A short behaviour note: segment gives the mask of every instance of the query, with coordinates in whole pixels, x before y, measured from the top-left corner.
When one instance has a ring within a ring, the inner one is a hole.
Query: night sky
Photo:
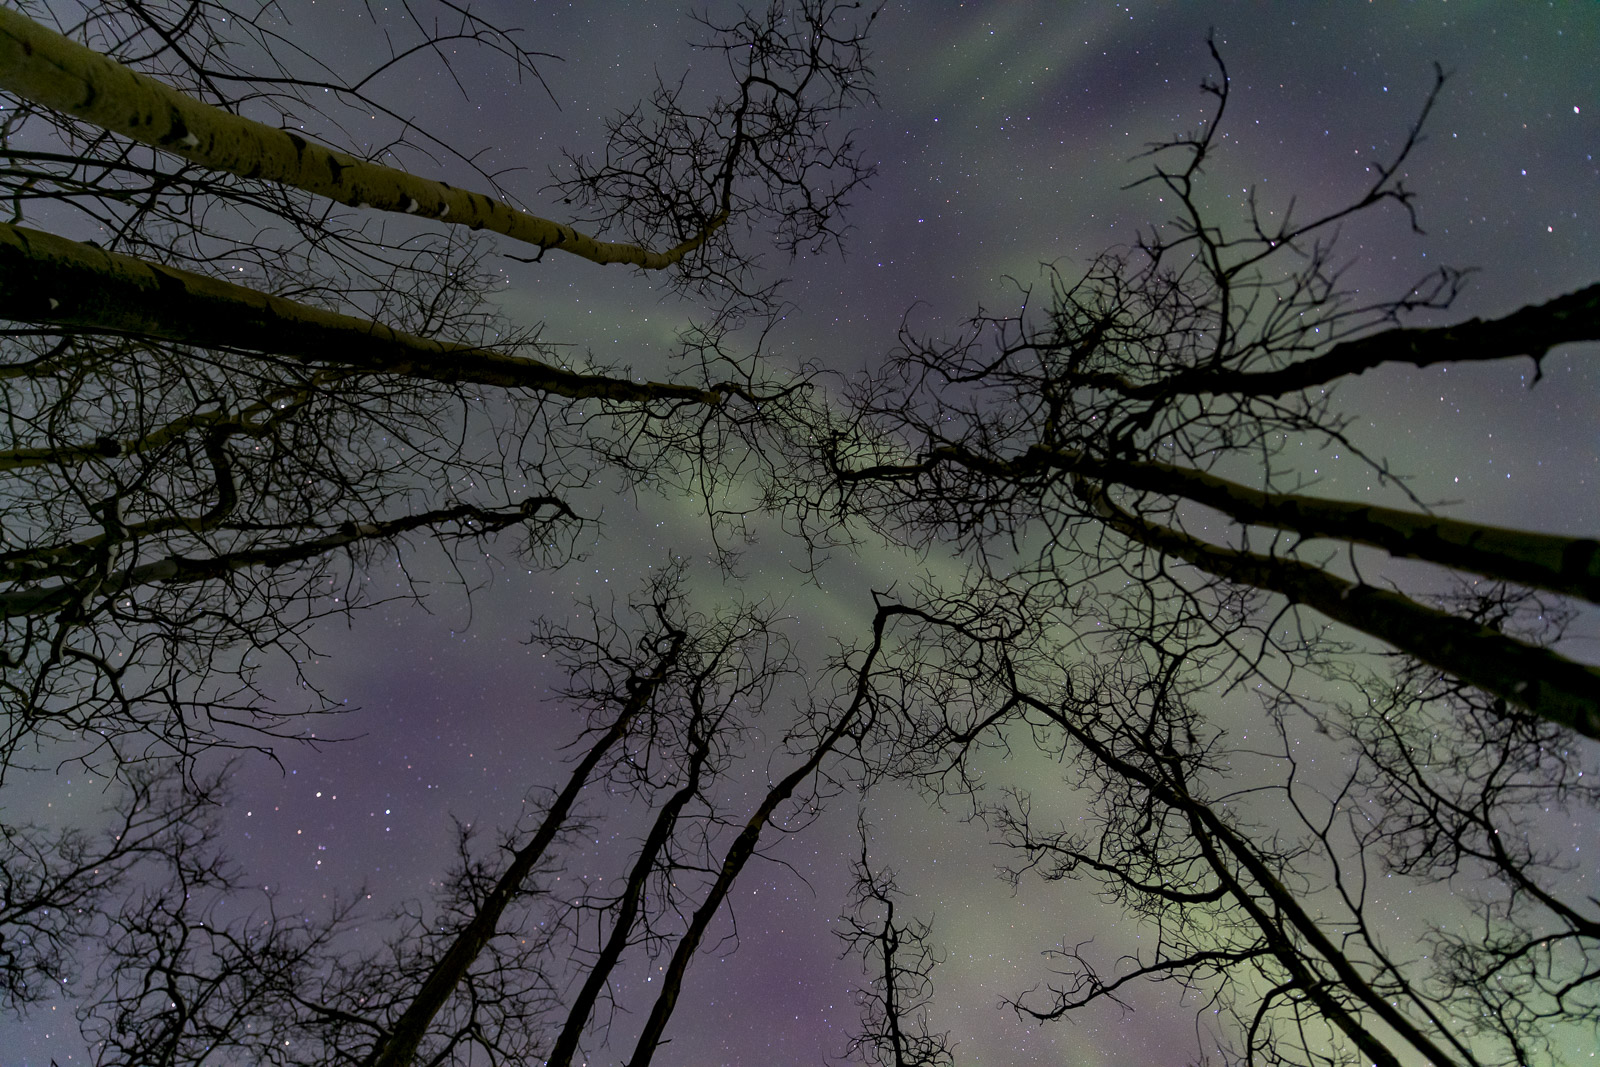
[[[1005,308],[1046,263],[1070,272],[1170,213],[1151,187],[1124,188],[1147,171],[1134,154],[1207,116],[1208,29],[1232,74],[1233,96],[1205,193],[1218,221],[1235,220],[1249,186],[1271,207],[1297,195],[1304,216],[1344,203],[1369,183],[1368,162],[1391,157],[1422,105],[1438,61],[1451,75],[1407,172],[1425,236],[1411,234],[1400,211],[1379,210],[1345,228],[1340,246],[1362,293],[1397,294],[1439,264],[1479,269],[1447,319],[1500,315],[1600,280],[1600,5],[1469,3],[1389,4],[889,3],[875,22],[876,105],[848,116],[878,177],[854,198],[846,256],[769,260],[794,308],[766,341],[767,358],[857,372],[889,351],[905,314],[924,333],[954,328],[980,307]],[[569,619],[582,599],[624,599],[671,556],[704,557],[703,523],[688,500],[615,494],[602,481],[582,501],[604,520],[584,562],[533,573],[510,557],[474,568],[471,606],[438,562],[419,552],[416,569],[439,580],[429,615],[403,605],[377,608],[312,635],[321,659],[309,669],[326,693],[358,709],[317,731],[352,738],[320,748],[280,748],[283,770],[251,760],[236,775],[226,837],[239,860],[288,906],[312,910],[365,884],[373,914],[425,893],[450,861],[453,816],[486,829],[512,824],[529,789],[565,780],[561,749],[577,725],[548,689],[560,681],[526,640],[536,618]],[[1194,1046],[1194,1011],[1162,996],[1038,1029],[996,1006],[1049,976],[1041,950],[1094,937],[1109,955],[1138,935],[1080,885],[997,881],[986,829],[887,788],[873,796],[874,858],[892,866],[944,955],[932,1028],[952,1031],[960,1064],[1053,1063],[1096,1066],[1185,1063]],[[1365,443],[1456,517],[1593,537],[1600,525],[1600,371],[1593,346],[1553,352],[1535,389],[1528,362],[1373,373],[1342,387]],[[738,953],[705,952],[690,975],[658,1064],[814,1064],[842,1054],[855,1021],[858,970],[833,937],[855,847],[856,800],[841,795],[820,822],[750,868],[736,893]],[[602,118],[695,61],[683,45],[695,32],[668,3],[548,4],[497,0],[475,8],[564,59],[540,67],[556,101],[491,69],[468,71],[469,101],[419,63],[386,84],[389,97],[467,150],[487,146],[494,165],[527,167],[505,181],[535,212],[559,213],[539,191],[560,147],[598,146]],[[671,372],[665,356],[687,310],[650,278],[554,258],[532,266],[504,259],[506,313],[651,379]],[[808,579],[795,567],[800,549],[770,522],[730,585],[702,561],[691,572],[701,606],[767,595],[782,604],[804,659],[864,635],[872,588],[907,587],[921,569],[957,573],[936,551],[923,561],[871,544]],[[332,64],[360,64],[376,46],[362,4],[292,3],[289,31],[316,42]],[[66,1004],[0,1026],[1,1065],[83,1062]],[[1393,503],[1358,465],[1307,448],[1325,495]],[[23,783],[21,805],[95,806],[102,782],[66,772]],[[1569,826],[1574,879],[1599,894],[1600,828]],[[608,826],[571,874],[616,874],[632,829]],[[994,774],[1045,793],[1057,770],[1022,753]],[[1586,616],[1574,626],[1569,654],[1600,662],[1600,620]],[[1396,929],[1406,929],[1450,905],[1421,897],[1392,903]],[[622,1017],[607,1063],[628,1054],[638,1016]],[[755,802],[769,769],[756,758],[739,779]],[[759,721],[769,747],[782,735],[785,707]],[[1567,1035],[1569,1057],[1588,1055],[1593,1033]],[[621,996],[642,1014],[654,987]],[[285,705],[304,700],[283,682]]]

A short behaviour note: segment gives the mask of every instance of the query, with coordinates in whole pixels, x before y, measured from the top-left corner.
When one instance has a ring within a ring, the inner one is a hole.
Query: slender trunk
[[[462,930],[430,972],[423,985],[391,1030],[379,1040],[364,1062],[364,1067],[409,1067],[434,1018],[454,992],[481,951],[495,933],[501,916],[533,871],[560,830],[589,777],[609,749],[625,735],[634,718],[646,708],[677,658],[685,635],[674,632],[670,646],[650,674],[638,680],[613,723],[579,763],[529,843],[518,851],[470,923]]]
[[[1526,355],[1537,364],[1550,349],[1565,343],[1600,340],[1600,283],[1538,305],[1527,306],[1496,320],[1472,319],[1448,326],[1424,328],[1395,328],[1338,343],[1323,354],[1273,370],[1252,371],[1207,367],[1177,372],[1154,381],[1136,382],[1119,375],[1085,375],[1079,384],[1107,389],[1127,398],[1158,401],[1181,395],[1223,395],[1268,398],[1318,387],[1394,362],[1423,368],[1437,363],[1500,360]]]
[[[1307,538],[1327,538],[1375,546],[1396,557],[1416,559],[1600,603],[1600,543],[1593,539],[1551,535],[1480,524],[1389,508],[1292,494],[1262,492],[1202,471],[1153,462],[1131,462],[1093,459],[1074,453],[1055,453],[1035,449],[1013,465],[1025,467],[1030,456],[1043,456],[1046,463],[1090,477],[1135,489],[1183,497],[1222,512],[1240,523],[1286,530]]]
[[[1216,848],[1219,844],[1232,856],[1277,910],[1334,972],[1349,995],[1365,1005],[1437,1067],[1456,1067],[1456,1061],[1359,975],[1355,967],[1304,909],[1250,844],[1207,805],[1191,796],[1181,782],[1168,782],[1121,758],[1064,713],[1028,696],[1020,699],[1056,722],[1098,762],[1185,816],[1212,869],[1232,897],[1247,912],[1277,958],[1312,1002],[1374,1062],[1400,1067],[1400,1060],[1370,1033],[1326,988],[1327,983],[1307,967],[1305,954],[1285,937],[1281,927],[1236,877]]]
[[[679,997],[685,973],[705,933],[748,860],[754,855],[760,835],[775,811],[805,779],[815,773],[824,758],[851,732],[865,730],[861,722],[867,704],[869,675],[881,647],[886,623],[891,616],[911,613],[895,606],[879,608],[874,621],[874,640],[858,673],[852,702],[810,752],[806,760],[770,790],[729,849],[716,878],[675,949],[662,980],[662,986],[626,1067],[648,1067]]]
[[[885,1020],[887,1024],[894,1058],[893,1067],[907,1067],[905,1060],[905,1036],[902,1028],[895,962],[895,956],[899,946],[899,933],[894,926],[894,901],[886,894],[879,898],[885,906],[884,926],[879,938],[883,965],[884,1001]]]
[[[0,7],[0,89],[207,167],[252,179],[289,185],[351,206],[386,210],[495,232],[542,249],[558,249],[600,264],[620,263],[651,270],[669,267],[705,242],[726,220],[725,211],[692,238],[663,253],[628,243],[599,241],[566,225],[513,209],[495,197],[464,190],[345,154],[286,130],[270,127],[203,103],[38,24],[11,8]]]
[[[1135,542],[1190,563],[1222,579],[1277,593],[1385,642],[1403,652],[1553,722],[1600,740],[1600,670],[1506,635],[1478,623],[1418,603],[1400,594],[1340,578],[1308,563],[1214,546],[1175,529],[1140,519],[1111,502],[1102,487],[1080,482],[1077,491],[1107,525]]]
[[[480,347],[419,337],[375,322],[294,302],[221,280],[115,253],[24,227],[0,223],[0,318],[235,351],[247,351],[369,372],[441,382],[521,388],[573,398],[594,398],[626,403],[675,401],[716,406],[726,395],[720,390],[579,374],[535,360]]]
[[[709,739],[698,739],[691,757],[687,782],[669,798],[659,813],[629,875],[610,935],[569,1012],[565,1025],[545,1063],[545,1067],[569,1067],[581,1036],[603,987],[627,946],[649,876],[654,871],[657,857],[668,841],[681,811],[699,790],[700,774],[709,751]]]
[[[751,816],[727,853],[714,882],[676,947],[662,978],[662,987],[638,1039],[627,1067],[646,1067],[651,1061],[680,995],[684,977],[706,931],[747,862],[754,855],[760,835],[778,806],[790,797],[801,782],[815,771],[822,760],[844,734],[844,726],[851,716],[846,715],[818,745],[803,764],[795,769],[768,792],[755,814]]]

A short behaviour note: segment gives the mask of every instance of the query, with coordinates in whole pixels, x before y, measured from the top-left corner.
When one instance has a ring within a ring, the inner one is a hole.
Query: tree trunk
[[[720,390],[580,374],[537,361],[470,345],[430,339],[398,331],[380,323],[305,305],[213,278],[108,251],[28,228],[0,223],[0,318],[153,339],[200,347],[261,352],[298,360],[435,381],[528,389],[573,398],[596,398],[628,403],[673,400],[716,406],[726,397]]]
[[[464,190],[345,154],[286,130],[274,128],[209,106],[38,24],[11,8],[0,6],[0,89],[209,168],[253,179],[289,185],[347,205],[399,212],[476,229],[487,229],[542,249],[555,248],[601,264],[621,263],[651,270],[667,268],[701,245],[726,219],[725,211],[691,239],[660,253],[633,244],[598,241],[566,225],[518,211],[490,196]]]

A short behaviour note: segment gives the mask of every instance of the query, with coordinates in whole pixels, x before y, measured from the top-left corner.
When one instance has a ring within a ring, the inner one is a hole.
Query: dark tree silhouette
[[[78,977],[87,942],[100,935],[121,906],[127,886],[153,868],[163,867],[179,857],[207,852],[213,832],[211,811],[218,802],[225,773],[200,781],[182,782],[170,767],[140,766],[126,775],[125,790],[113,807],[111,824],[98,836],[73,827],[57,830],[30,824],[0,823],[0,1005],[13,1012],[48,995]]]
[[[1044,1022],[1121,998],[1143,982],[1173,983],[1200,1008],[1202,1044],[1230,1064],[1519,1063],[1548,1061],[1551,1029],[1595,1024],[1599,949],[1594,902],[1562,885],[1563,860],[1541,843],[1549,813],[1593,806],[1591,747],[1568,731],[1600,738],[1600,670],[1554,649],[1575,607],[1600,604],[1600,543],[1442,518],[1412,495],[1413,510],[1321,498],[1287,452],[1293,440],[1320,442],[1363,460],[1381,483],[1406,489],[1400,476],[1363,450],[1335,393],[1339,382],[1384,364],[1541,359],[1556,345],[1600,339],[1600,286],[1490,320],[1411,328],[1406,317],[1446,311],[1463,278],[1446,270],[1396,299],[1365,304],[1341,287],[1330,236],[1340,221],[1385,204],[1412,211],[1401,168],[1419,141],[1432,96],[1394,159],[1370,165],[1374,180],[1345,206],[1305,222],[1250,204],[1242,231],[1206,219],[1200,182],[1228,101],[1227,72],[1213,49],[1221,78],[1204,86],[1217,105],[1201,133],[1152,147],[1155,181],[1181,212],[1129,251],[1104,255],[1076,282],[1052,274],[1044,311],[979,317],[954,341],[923,340],[904,329],[900,351],[816,435],[830,485],[796,479],[781,487],[816,541],[839,544],[857,516],[902,542],[958,544],[974,567],[965,585],[931,584],[898,615],[899,667],[880,689],[894,730],[875,753],[873,776],[917,781],[939,798],[964,797],[1018,855],[1010,874],[1089,881],[1140,926],[1146,949],[1110,962],[1066,934],[1052,979],[1013,1002],[1021,1017]],[[1060,759],[1087,815],[1065,824],[1034,816],[1032,796],[970,771],[976,751],[1025,743]],[[1420,942],[1396,935],[1379,902],[1390,882],[1450,885],[1477,910],[1473,929],[1438,922]],[[1353,551],[1360,546],[1439,566],[1465,591],[1401,591]],[[1267,720],[1210,712],[1219,692],[1260,694]],[[1365,648],[1304,609],[1384,642],[1394,668],[1373,671]]]
[[[1132,252],[1103,255],[1075,282],[1053,275],[1044,312],[976,318],[955,341],[921,340],[903,331],[901,351],[823,436],[834,492],[805,502],[818,516],[865,514],[889,533],[923,542],[951,537],[982,555],[988,544],[1040,543],[1038,573],[1081,601],[1083,612],[1146,633],[1204,628],[1233,648],[1244,671],[1304,658],[1310,650],[1293,639],[1319,629],[1300,610],[1306,607],[1568,728],[1600,738],[1600,669],[1440,608],[1426,592],[1401,593],[1354,567],[1354,546],[1600,604],[1600,541],[1500,528],[1437,516],[1418,499],[1411,511],[1318,497],[1288,457],[1292,441],[1328,443],[1369,466],[1380,483],[1405,489],[1403,479],[1363,449],[1336,397],[1339,383],[1380,365],[1543,358],[1556,345],[1600,339],[1600,285],[1498,318],[1428,328],[1401,325],[1408,315],[1447,308],[1463,277],[1446,269],[1397,298],[1366,304],[1341,287],[1330,235],[1342,220],[1389,203],[1410,213],[1413,197],[1401,177],[1434,97],[1392,160],[1371,162],[1374,181],[1347,205],[1312,219],[1269,219],[1252,196],[1243,229],[1229,229],[1203,215],[1201,181],[1228,103],[1227,72],[1213,49],[1221,78],[1204,86],[1217,105],[1201,132],[1151,148],[1154,182],[1179,205],[1176,219],[1148,232]],[[1227,540],[1195,531],[1218,512],[1234,533]]]
[[[904,336],[883,372],[824,402],[808,367],[774,370],[726,350],[739,327],[772,321],[778,295],[759,257],[838,244],[847,200],[869,174],[839,118],[871,90],[863,34],[874,13],[820,0],[701,23],[728,89],[704,94],[674,79],[609,124],[603,151],[563,157],[548,189],[564,220],[525,210],[486,168],[381,101],[383,75],[460,48],[532,79],[543,55],[449,0],[430,23],[411,8],[378,67],[346,80],[284,42],[265,15],[239,18],[200,0],[115,0],[51,30],[45,11],[0,8],[0,189],[12,213],[0,226],[0,370],[9,438],[0,445],[0,661],[5,717],[0,773],[61,758],[111,773],[124,789],[112,837],[1,824],[0,974],[5,1008],[23,1012],[71,975],[82,1032],[102,1065],[580,1063],[608,1054],[647,1067],[667,1042],[696,957],[737,942],[733,889],[776,840],[809,827],[837,794],[909,782],[986,820],[1006,852],[1006,877],[1087,882],[1142,932],[1138,953],[1110,961],[1065,926],[1047,977],[1009,1002],[1024,1022],[1047,1023],[1161,983],[1197,1006],[1201,1055],[1253,1065],[1544,1063],[1553,1031],[1600,1019],[1600,915],[1541,841],[1549,815],[1593,808],[1600,671],[1559,647],[1572,607],[1600,604],[1600,544],[1562,537],[1320,496],[1287,454],[1296,438],[1337,446],[1404,491],[1401,477],[1362,449],[1335,386],[1380,365],[1509,360],[1600,337],[1600,287],[1485,320],[1439,325],[1463,279],[1447,270],[1394,299],[1364,303],[1341,286],[1330,233],[1353,214],[1414,205],[1400,177],[1431,108],[1349,204],[1304,222],[1251,206],[1241,230],[1205,218],[1201,180],[1229,100],[1222,58],[1203,132],[1153,147],[1152,177],[1180,214],[1072,280],[1051,274],[1044,310],[979,317],[953,342]],[[437,895],[376,921],[354,896],[317,915],[293,913],[237,873],[215,840],[209,748],[265,748],[306,731],[255,689],[264,656],[300,664],[316,621],[374,601],[372,575],[396,567],[401,598],[421,597],[406,568],[425,542],[459,565],[505,547],[542,566],[572,559],[584,486],[597,478],[699,497],[717,537],[741,527],[725,493],[754,474],[764,507],[797,524],[810,551],[850,541],[858,516],[902,542],[953,542],[972,569],[948,588],[917,572],[875,596],[870,632],[807,671],[770,604],[694,609],[684,568],[671,565],[623,607],[594,608],[588,632],[535,622],[575,715],[566,774],[488,847],[468,825]],[[705,317],[681,335],[687,370],[670,382],[582,363],[493,311],[492,253],[545,265],[659,270]],[[949,1037],[933,1029],[934,928],[901,912],[898,883],[862,846],[843,937],[866,966],[861,1028],[845,1055],[898,1067],[955,1062]],[[1020,745],[1059,761],[1083,817],[1069,825],[976,764],[986,750]],[[1400,938],[1383,910],[1386,885],[1456,888],[1477,922]],[[1466,591],[1399,590],[1357,548],[1436,565]],[[570,877],[593,820],[621,841],[606,878]],[[395,134],[379,146],[351,131],[381,114]],[[645,967],[652,999],[622,994]]]
[[[737,771],[772,754],[750,747],[749,732],[778,704],[774,690],[799,669],[770,611],[759,605],[708,618],[686,607],[682,568],[667,568],[626,612],[596,616],[589,634],[545,629],[538,637],[573,679],[563,695],[583,717],[568,776],[487,856],[462,827],[458,861],[432,905],[409,905],[379,925],[390,933],[385,947],[363,949],[361,910],[351,900],[322,915],[290,914],[240,881],[194,815],[208,798],[177,792],[158,818],[144,799],[128,822],[137,831],[101,854],[75,846],[8,897],[0,945],[31,937],[10,953],[22,995],[34,970],[58,979],[64,959],[82,954],[98,962],[79,990],[83,1026],[99,1064],[201,1064],[223,1055],[280,1064],[392,1064],[470,1062],[476,1057],[575,1063],[587,1047],[609,1045],[615,982],[630,967],[659,962],[661,985],[628,1061],[643,1067],[662,1045],[687,972],[713,921],[730,913],[733,884],[773,837],[802,830],[837,784],[830,771],[872,731],[873,647],[840,658],[830,671],[832,691],[801,711],[778,758],[791,764],[749,811]],[[596,790],[647,815],[614,892],[605,879],[559,879],[594,818],[577,799]],[[117,888],[113,877],[144,852],[161,871]],[[94,908],[42,925],[40,909],[92,902]],[[41,849],[37,835],[20,834],[12,852],[25,858]],[[118,868],[86,881],[74,865],[103,861]],[[75,953],[71,942],[93,933],[96,951]]]
[[[697,491],[711,504],[732,469],[747,473],[805,395],[804,374],[779,374],[722,352],[722,332],[777,306],[750,242],[793,253],[838,241],[844,200],[868,175],[836,116],[871,90],[852,4],[781,5],[705,30],[734,87],[720,96],[675,83],[612,125],[602,155],[568,157],[550,191],[581,215],[558,223],[519,209],[494,175],[377,99],[374,87],[393,68],[466,49],[527,76],[541,55],[454,3],[437,4],[445,24],[408,7],[385,63],[347,80],[279,37],[267,12],[240,18],[206,4],[130,1],[93,7],[59,34],[19,10],[0,9],[0,88],[7,92],[0,165],[12,217],[0,226],[0,293],[7,406],[0,585],[7,722],[0,768],[63,754],[129,780],[125,837],[97,853],[80,837],[11,827],[5,941],[12,1003],[23,1002],[82,954],[95,970],[78,1006],[98,1063],[197,1063],[228,1054],[259,1062],[401,1063],[572,1056],[608,1038],[616,972],[662,956],[666,974],[630,1062],[647,1064],[665,1036],[689,964],[770,825],[803,826],[823,762],[854,735],[855,707],[798,716],[791,768],[752,813],[733,815],[721,782],[747,751],[747,728],[791,666],[768,613],[748,608],[712,620],[686,611],[673,574],[652,587],[625,627],[599,618],[590,638],[539,630],[572,673],[570,697],[591,721],[568,783],[487,858],[464,830],[458,863],[437,900],[393,916],[386,950],[363,949],[354,902],[321,916],[285,914],[270,896],[256,904],[204,833],[202,780],[151,816],[146,766],[192,777],[204,750],[304,736],[304,726],[263,705],[253,679],[266,653],[305,658],[304,632],[317,618],[362,604],[370,572],[429,540],[468,560],[513,530],[529,563],[561,563],[580,520],[567,498],[603,470],[627,485]],[[624,369],[585,366],[493,312],[490,246],[475,230],[590,261],[664,272],[711,317],[684,330],[687,368],[676,382],[642,382]],[[574,801],[592,786],[657,809],[617,896],[553,894],[545,879],[586,817]],[[464,189],[421,176],[441,153],[482,184]],[[371,146],[349,127],[376,112],[395,120],[396,139]],[[157,841],[165,866],[135,864]]]
[[[880,1067],[951,1067],[955,1061],[948,1033],[931,1032],[929,1015],[933,992],[932,970],[940,961],[931,947],[932,921],[896,919],[896,910],[902,896],[892,871],[872,868],[869,853],[869,827],[863,819],[858,825],[863,847],[854,867],[855,883],[839,937],[845,942],[847,954],[861,956],[866,984],[858,989],[864,1027],[848,1048],[849,1057]]]
[[[1449,1065],[1549,1062],[1551,1027],[1592,1025],[1600,1001],[1600,915],[1581,889],[1563,879],[1565,860],[1539,843],[1552,808],[1594,808],[1593,759],[1573,750],[1567,731],[1410,662],[1392,677],[1363,678],[1361,705],[1279,701],[1235,737],[1200,710],[1215,689],[1209,654],[1148,642],[1088,657],[1060,641],[1061,619],[1030,590],[992,586],[899,608],[888,639],[902,668],[874,682],[885,716],[899,724],[896,742],[877,749],[878,774],[919,782],[939,799],[965,798],[1017,858],[1005,867],[1013,884],[1031,872],[1049,881],[1086,881],[1139,932],[1138,953],[1113,960],[1096,957],[1093,931],[1074,930],[1073,909],[1061,908],[1062,937],[1048,979],[1011,1002],[1020,1016],[1045,1023],[1105,1002],[1126,1006],[1144,983],[1172,983],[1199,1015],[1203,1043],[1227,1062],[1296,1065],[1424,1062]],[[1066,767],[1064,784],[1079,813],[1069,820],[1034,813],[1036,794],[970,769],[981,751],[1023,743],[1036,747]],[[1395,930],[1386,913],[1412,886],[1446,883],[1475,907],[1481,927],[1467,930],[1441,919],[1417,942]]]
[[[771,292],[751,282],[756,255],[733,238],[765,232],[785,251],[837,240],[842,201],[869,173],[832,117],[869,91],[862,40],[846,6],[820,2],[708,28],[708,47],[726,58],[734,91],[701,99],[680,87],[615,124],[603,161],[570,168],[553,191],[586,213],[594,235],[520,211],[488,172],[481,192],[462,189],[394,167],[443,143],[404,120],[398,140],[356,153],[325,146],[305,130],[354,144],[342,123],[383,109],[370,86],[393,67],[468,46],[526,75],[540,57],[509,34],[446,2],[453,29],[413,13],[378,69],[344,82],[281,40],[265,15],[227,20],[204,4],[127,2],[96,7],[62,35],[13,9],[0,10],[0,85],[8,94],[1,177],[14,214],[0,229],[0,295],[10,436],[0,460],[6,527],[0,567],[7,730],[0,748],[0,769],[33,744],[78,740],[82,759],[126,760],[297,735],[305,728],[262,706],[251,682],[265,655],[301,656],[307,625],[365,600],[363,574],[424,540],[468,558],[517,530],[531,562],[561,562],[580,520],[568,498],[603,469],[637,485],[716,492],[726,465],[747,465],[804,394],[804,375],[777,375],[720,351],[727,325],[770,304]],[[714,314],[684,336],[691,364],[678,382],[639,382],[623,369],[577,368],[534,332],[511,330],[486,301],[496,282],[476,230],[602,263],[667,271]],[[74,41],[115,42],[106,56]]]

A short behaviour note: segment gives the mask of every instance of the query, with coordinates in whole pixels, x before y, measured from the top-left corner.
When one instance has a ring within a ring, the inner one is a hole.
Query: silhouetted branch
[[[951,1067],[955,1061],[948,1034],[929,1031],[928,1013],[933,991],[931,972],[940,961],[928,944],[932,923],[918,919],[897,922],[895,911],[901,892],[889,870],[873,871],[868,858],[868,828],[863,818],[859,825],[863,850],[853,866],[855,882],[849,901],[850,910],[842,919],[848,928],[839,932],[849,954],[861,956],[868,983],[857,991],[862,1008],[863,1032],[852,1039],[848,1055],[864,1063],[889,1067]]]

